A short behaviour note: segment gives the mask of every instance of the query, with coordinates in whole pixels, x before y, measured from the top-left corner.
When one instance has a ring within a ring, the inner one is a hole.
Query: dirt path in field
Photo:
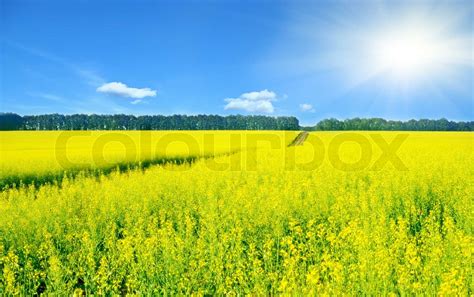
[[[296,146],[303,145],[304,142],[307,138],[309,134],[308,132],[300,132],[296,137],[288,146]]]

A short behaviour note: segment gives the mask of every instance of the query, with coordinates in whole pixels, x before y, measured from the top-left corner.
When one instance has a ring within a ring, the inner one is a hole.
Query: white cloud
[[[112,94],[120,96],[125,97],[140,99],[147,97],[156,97],[156,91],[149,88],[135,88],[129,87],[125,84],[120,82],[109,82],[111,83],[106,83],[101,86],[97,88],[97,92]],[[136,100],[131,103],[136,102],[133,104],[140,103]]]
[[[244,93],[239,97],[246,100],[255,101],[268,101],[275,100],[276,98],[276,93],[269,91],[266,89],[261,91],[256,91],[252,92]]]
[[[234,98],[230,98],[225,101],[229,103],[225,106],[225,110],[244,110],[248,112],[257,112],[272,113],[274,112],[274,108],[271,102],[269,101],[258,101],[246,100],[237,98],[233,99]]]
[[[301,111],[306,112],[314,112],[315,110],[311,104],[304,103],[299,105]]]
[[[238,98],[226,98],[225,100],[227,103],[224,109],[227,110],[242,110],[250,112],[274,113],[274,107],[271,101],[275,101],[277,96],[274,92],[264,89],[266,90],[250,92],[241,94]]]

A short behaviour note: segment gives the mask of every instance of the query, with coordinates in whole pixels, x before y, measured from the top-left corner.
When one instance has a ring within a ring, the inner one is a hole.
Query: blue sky
[[[1,62],[0,111],[28,114],[58,113],[195,114],[257,114],[297,116],[303,124],[312,124],[321,119],[331,117],[341,118],[377,116],[392,119],[429,118],[446,118],[456,120],[474,120],[473,22],[474,10],[471,1],[315,1],[311,2],[229,1],[165,1],[15,1],[3,0],[1,10]]]

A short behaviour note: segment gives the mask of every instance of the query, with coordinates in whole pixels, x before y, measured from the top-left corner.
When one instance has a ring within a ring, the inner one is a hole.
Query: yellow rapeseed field
[[[291,139],[285,132],[260,132],[249,138],[249,132],[216,132],[216,152],[235,152],[180,165],[171,163],[94,176],[83,174],[70,178],[66,176],[57,184],[11,187],[0,192],[0,295],[32,295],[40,293],[55,295],[180,295],[184,294],[207,295],[239,294],[266,295],[280,294],[309,295],[474,295],[473,265],[474,233],[474,136],[470,133],[398,132],[312,132],[303,146],[287,147]],[[39,177],[54,160],[50,155],[51,139],[40,142],[41,136],[30,133],[37,141],[21,145],[22,131],[8,135],[2,134],[2,166],[2,176],[34,171]],[[77,141],[77,150],[90,154],[93,148]],[[203,140],[198,142],[199,155],[207,154]],[[241,135],[245,146],[231,140],[231,135]],[[173,149],[176,154],[189,154],[181,145]],[[18,147],[31,149],[23,158]],[[162,136],[171,132],[152,132]],[[59,165],[53,170],[64,170]]]
[[[19,182],[28,183],[35,181],[52,181],[60,179],[67,173],[75,173],[85,170],[93,170],[95,174],[99,174],[119,166],[146,165],[165,163],[180,163],[198,158],[232,153],[250,146],[260,146],[259,140],[263,134],[263,139],[269,135],[278,136],[283,146],[295,138],[296,132],[292,131],[288,132],[276,131],[269,132],[253,131],[105,131],[0,131],[0,189]]]

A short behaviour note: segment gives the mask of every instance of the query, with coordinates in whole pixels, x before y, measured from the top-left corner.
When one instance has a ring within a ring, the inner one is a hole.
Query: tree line
[[[387,120],[380,118],[357,118],[342,120],[332,119],[326,119],[319,122],[313,127],[307,127],[308,130],[325,131],[335,130],[339,131],[350,130],[370,130],[399,131],[474,131],[474,121],[461,122],[450,121],[444,118],[436,120],[425,119],[402,121]]]
[[[152,115],[138,116],[121,114],[113,115],[94,115],[78,114],[68,115],[54,114],[21,116],[13,113],[2,113],[0,116],[0,130],[297,130],[300,128],[298,119],[294,117],[247,116],[237,115],[224,116],[214,115],[173,115],[169,116],[157,115]]]
[[[173,115],[169,116],[157,115],[134,116],[121,114],[113,115],[93,115],[77,114],[69,115],[53,114],[22,116],[12,113],[0,113],[0,130],[290,130],[329,131],[358,130],[418,131],[474,131],[474,121],[458,122],[442,119],[434,120],[426,119],[403,121],[386,120],[381,118],[358,118],[339,120],[334,118],[322,120],[314,126],[308,127],[301,127],[297,118],[291,117],[252,116],[232,115],[228,116],[210,115]]]

